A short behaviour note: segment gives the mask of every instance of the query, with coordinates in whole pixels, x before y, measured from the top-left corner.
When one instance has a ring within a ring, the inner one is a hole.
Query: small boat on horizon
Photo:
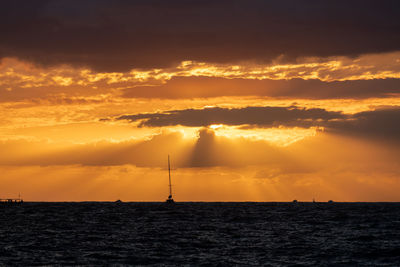
[[[19,198],[11,198],[1,199],[0,197],[0,204],[22,204],[24,202],[22,198],[21,197],[20,193],[18,197]]]
[[[169,182],[169,195],[166,201],[166,203],[170,204],[174,204],[175,203],[172,196],[172,187],[171,180],[170,163],[170,157],[168,154],[168,166]]]

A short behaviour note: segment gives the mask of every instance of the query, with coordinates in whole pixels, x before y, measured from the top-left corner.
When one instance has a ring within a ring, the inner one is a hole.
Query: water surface
[[[400,203],[220,203],[179,203],[173,207],[162,203],[95,203],[27,203],[17,206],[0,205],[0,265],[105,265],[109,264],[132,265],[271,265],[276,266],[299,265],[400,266]]]

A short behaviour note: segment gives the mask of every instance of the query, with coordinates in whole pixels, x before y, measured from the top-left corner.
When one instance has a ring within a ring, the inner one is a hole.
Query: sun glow
[[[218,124],[215,124],[211,125],[208,127],[214,130],[221,128],[225,125],[221,124],[216,125]]]
[[[311,137],[316,135],[318,131],[324,130],[320,127],[302,128],[295,127],[295,128],[276,127],[270,128],[252,128],[248,126],[231,126],[219,124],[220,125],[212,125],[208,127],[214,131],[216,136],[222,136],[233,140],[239,138],[243,138],[251,140],[262,140],[278,146],[288,146],[307,137]]]

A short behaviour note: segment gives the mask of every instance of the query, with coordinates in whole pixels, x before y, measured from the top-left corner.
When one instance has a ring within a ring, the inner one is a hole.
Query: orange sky
[[[51,1],[47,4],[39,3],[35,14],[18,10],[13,13],[31,31],[24,31],[11,20],[0,18],[3,40],[0,45],[0,198],[17,197],[19,193],[28,201],[164,201],[168,194],[167,154],[171,155],[174,198],[178,201],[309,201],[314,198],[321,201],[400,201],[400,61],[400,49],[393,33],[378,30],[386,27],[364,29],[364,19],[386,24],[385,14],[369,15],[373,9],[366,8],[354,15],[342,14],[343,22],[335,26],[336,17],[313,17],[313,10],[290,11],[277,8],[277,12],[305,12],[306,17],[288,16],[286,23],[277,23],[273,13],[266,17],[253,15],[275,9],[260,3],[258,8],[248,6],[248,14],[240,14],[238,21],[230,16],[225,7],[218,4],[204,4],[204,10],[212,11],[208,17],[193,12],[189,4],[182,4],[181,8],[159,6],[150,9],[125,3],[108,8],[101,3],[92,10],[85,3],[77,13]],[[139,20],[148,21],[144,29],[134,27]],[[227,26],[229,21],[237,30],[233,32]],[[225,14],[225,23],[215,14]],[[320,36],[326,30],[330,30],[331,35]],[[122,10],[130,10],[135,16],[128,15]],[[287,34],[278,34],[277,28]]]
[[[162,201],[167,193],[166,154],[172,157],[175,198],[182,201],[289,201],[293,199],[308,201],[334,199],[338,201],[399,201],[398,190],[400,186],[398,175],[400,171],[397,159],[397,148],[378,137],[359,136],[343,132],[329,133],[324,124],[320,124],[321,118],[309,118],[310,124],[280,124],[279,117],[273,125],[227,124],[221,121],[208,125],[188,126],[179,121],[160,127],[141,127],[139,121],[117,120],[119,116],[133,114],[159,114],[173,110],[211,110],[216,107],[228,110],[240,110],[249,107],[295,107],[299,109],[320,109],[349,116],[386,108],[396,109],[400,104],[400,99],[394,95],[388,97],[334,98],[311,99],[291,97],[273,97],[261,95],[246,95],[249,90],[243,82],[254,79],[243,74],[237,82],[225,68],[215,72],[210,71],[205,77],[219,77],[229,82],[226,86],[228,91],[235,85],[235,90],[245,96],[219,96],[219,90],[211,97],[186,98],[187,94],[197,95],[203,88],[199,87],[198,80],[187,80],[181,89],[184,97],[170,99],[166,93],[145,98],[125,97],[122,93],[125,89],[148,83],[149,94],[161,82],[167,85],[174,77],[194,77],[190,72],[170,72],[160,82],[149,74],[144,80],[134,77],[133,71],[119,75],[89,71],[92,76],[83,83],[81,79],[89,72],[61,66],[49,69],[40,67],[14,59],[4,59],[1,66],[2,88],[5,97],[0,105],[1,113],[0,133],[1,197],[15,197],[20,193],[29,201],[72,201],[95,200]],[[120,79],[125,76],[130,78],[126,81],[109,82],[113,75]],[[364,56],[371,59],[370,65],[377,56]],[[306,79],[301,76],[302,71],[292,75]],[[268,78],[257,78],[261,82]],[[389,62],[394,62],[391,54]],[[208,80],[210,87],[214,81]],[[351,80],[353,74],[345,79]]]

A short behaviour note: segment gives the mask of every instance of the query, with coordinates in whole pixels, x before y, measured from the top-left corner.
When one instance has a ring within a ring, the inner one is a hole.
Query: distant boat
[[[172,187],[171,180],[170,163],[170,158],[168,154],[168,166],[169,182],[169,195],[167,201],[166,199],[166,203],[170,204],[174,204],[175,203],[172,196]]]
[[[1,199],[0,197],[0,204],[22,204],[24,202],[20,195],[20,193],[18,197],[19,198],[17,198]]]

